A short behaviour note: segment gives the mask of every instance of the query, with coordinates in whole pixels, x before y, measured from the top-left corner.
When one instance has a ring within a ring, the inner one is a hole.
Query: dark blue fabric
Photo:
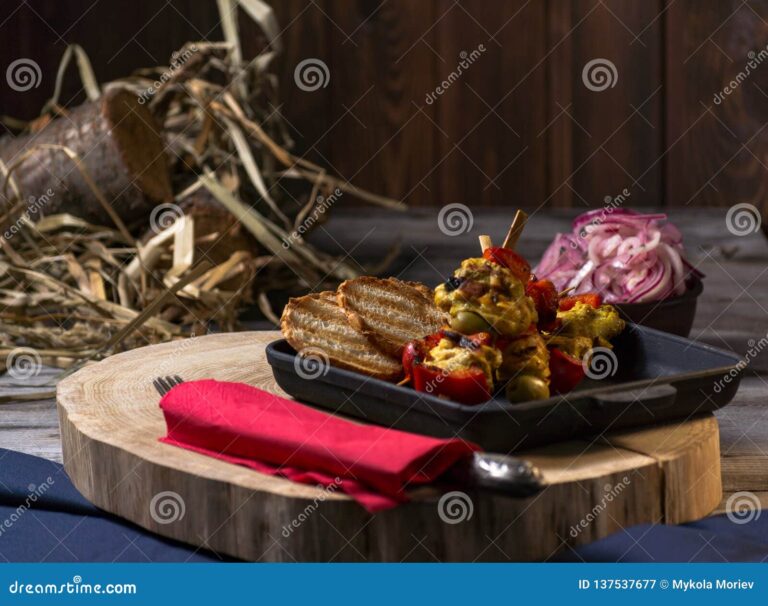
[[[723,514],[688,524],[673,526],[643,524],[625,529],[563,555],[562,560],[574,562],[768,562],[768,515],[759,517],[743,524],[733,522]]]
[[[90,504],[71,484],[60,464],[0,448],[0,561],[23,562],[172,562],[221,561],[217,555],[162,538],[104,512]],[[768,562],[768,515],[759,515],[747,523],[736,523],[722,515],[679,526],[641,525],[620,531],[604,539],[562,554],[560,561],[618,562]],[[33,503],[28,500],[32,492],[40,495]]]
[[[768,562],[768,515],[760,516],[746,523],[735,523],[723,514],[696,522],[675,526],[642,524],[620,531],[600,540],[563,554],[560,561],[617,562]]]
[[[102,511],[89,503],[73,486],[61,465],[39,458],[0,448],[0,562],[197,562],[222,561],[215,554],[197,549],[160,537]]]

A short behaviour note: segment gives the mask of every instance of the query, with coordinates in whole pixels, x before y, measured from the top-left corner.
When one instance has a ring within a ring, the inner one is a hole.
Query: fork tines
[[[152,381],[153,385],[160,395],[163,396],[167,394],[172,388],[184,382],[184,381],[179,375],[171,375],[163,377],[157,377]]]

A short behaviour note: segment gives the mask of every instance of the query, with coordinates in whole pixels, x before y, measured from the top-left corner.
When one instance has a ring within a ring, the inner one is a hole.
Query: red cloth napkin
[[[360,425],[244,384],[204,380],[184,383],[173,388],[160,402],[167,425],[167,435],[161,441],[233,463],[246,466],[263,473],[285,477],[296,482],[332,487],[351,496],[370,512],[387,509],[407,500],[405,487],[432,482],[460,459],[469,455],[480,447],[458,439],[443,440],[370,425]]]

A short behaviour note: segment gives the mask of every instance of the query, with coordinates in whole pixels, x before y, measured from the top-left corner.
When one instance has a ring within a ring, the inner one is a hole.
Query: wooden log
[[[649,428],[606,433],[601,440],[584,438],[519,453],[539,467],[549,485],[542,493],[524,500],[483,493],[452,495],[464,501],[466,516],[447,520],[441,493],[429,486],[412,491],[412,502],[372,516],[343,494],[266,475],[159,442],[166,430],[152,378],[175,373],[187,380],[203,378],[245,382],[282,396],[263,353],[267,343],[281,336],[276,331],[211,335],[137,349],[116,355],[79,371],[59,384],[57,395],[65,468],[77,489],[94,504],[159,534],[252,561],[475,561],[546,560],[561,552],[640,523],[681,523],[705,516],[721,502],[717,421],[709,415]]]
[[[21,195],[28,199],[27,208],[33,220],[58,213],[69,213],[96,224],[113,225],[109,214],[98,200],[71,158],[56,146],[63,146],[77,154],[84,167],[121,219],[127,223],[144,218],[156,203],[171,201],[173,194],[161,131],[150,111],[129,91],[118,87],[107,90],[99,101],[84,104],[48,123],[38,132],[17,137],[0,138],[0,159],[11,172]],[[12,190],[0,191],[0,202],[7,206]]]

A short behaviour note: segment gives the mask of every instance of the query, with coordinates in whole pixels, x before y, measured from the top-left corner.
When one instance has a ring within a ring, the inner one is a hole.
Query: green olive
[[[470,311],[459,311],[455,316],[451,318],[451,326],[454,330],[464,334],[469,335],[481,332],[489,332],[492,330],[490,325],[478,314]]]
[[[545,381],[535,376],[526,374],[522,374],[512,379],[508,384],[506,390],[507,397],[511,402],[515,403],[548,398],[550,394],[548,386]]]

